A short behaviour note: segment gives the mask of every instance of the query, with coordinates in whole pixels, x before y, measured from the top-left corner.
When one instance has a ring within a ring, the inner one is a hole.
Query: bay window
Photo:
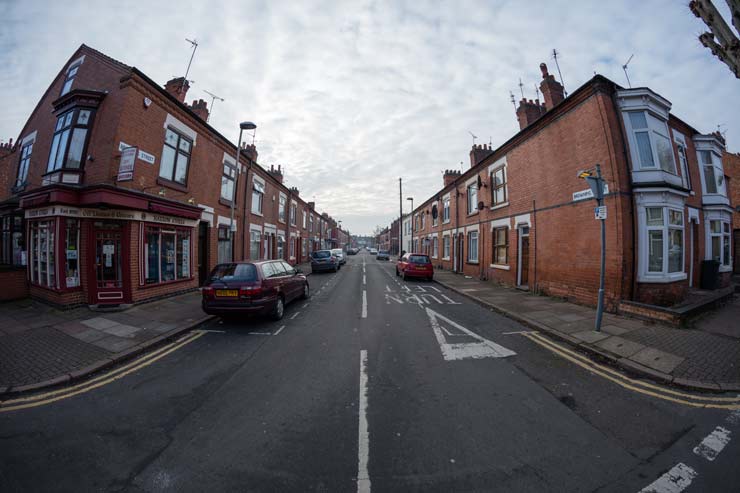
[[[721,158],[714,153],[708,150],[698,150],[704,181],[704,194],[718,194],[725,195],[724,176],[722,165]]]
[[[506,226],[502,228],[495,228],[493,231],[493,243],[494,247],[493,252],[493,265],[508,265],[508,234],[509,230]]]
[[[151,226],[146,226],[145,231],[145,239],[143,251],[144,261],[144,271],[145,284],[149,285],[175,281],[191,278],[191,230],[187,229]]]
[[[668,128],[666,122],[657,118],[647,111],[627,111],[629,124],[631,128],[633,140],[636,146],[637,163],[640,169],[655,169],[659,168],[671,174],[676,174],[676,169],[672,145],[668,135]]]
[[[710,254],[710,258],[717,261],[724,270],[728,268],[731,264],[731,256],[730,223],[719,220],[709,220],[709,234],[711,245]]]
[[[654,207],[645,207],[645,225],[644,229],[646,242],[645,254],[647,258],[646,265],[644,269],[646,280],[650,281],[650,276],[668,276],[672,274],[680,274],[684,272],[684,211],[659,205]]]
[[[191,157],[192,147],[192,141],[188,138],[169,128],[165,130],[165,141],[163,147],[159,174],[160,178],[183,185],[187,185],[188,170]]]
[[[83,153],[87,139],[88,130],[92,116],[92,110],[82,108],[68,111],[59,116],[56,123],[52,141],[50,153],[47,165],[47,173],[63,169],[80,169],[84,162]]]
[[[468,252],[467,261],[471,263],[477,263],[478,259],[478,231],[472,231],[468,233]]]

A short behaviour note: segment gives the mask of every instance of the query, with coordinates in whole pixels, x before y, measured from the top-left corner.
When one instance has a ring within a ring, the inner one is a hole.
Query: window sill
[[[473,265],[479,265],[479,262],[477,261],[472,261],[468,260],[467,259],[466,264]]]
[[[187,186],[159,177],[158,176],[156,183],[159,185],[178,191],[186,193],[188,192]]]
[[[452,221],[449,220],[444,221],[442,222],[443,226],[444,224],[448,224]]]
[[[727,272],[732,272],[732,263],[729,265],[720,265],[718,272],[722,273]]]
[[[506,202],[490,207],[490,210],[494,210],[502,208],[509,206],[509,202],[507,200]]]
[[[251,214],[258,216],[263,217],[263,214],[260,212],[251,211]]]
[[[192,281],[196,278],[191,277],[189,278],[178,279],[174,280],[155,283],[147,284],[138,287],[141,289],[145,289],[163,286],[168,285],[177,284]]]
[[[654,283],[658,284],[661,283],[665,284],[682,281],[687,279],[688,277],[686,273],[682,273],[662,274],[661,273],[648,275],[644,274],[638,276],[638,283]]]
[[[506,271],[510,270],[510,266],[509,265],[495,264],[490,264],[490,268],[498,269],[502,270],[506,270]]]
[[[479,211],[475,211],[471,213],[468,213],[467,216],[468,217],[474,216],[479,214]]]
[[[11,194],[16,194],[24,191],[26,187],[27,183],[24,182],[23,184],[13,186],[11,189]]]
[[[226,199],[221,198],[220,197],[218,201],[219,203],[220,204],[231,208],[232,202]],[[236,204],[235,205],[236,207]]]

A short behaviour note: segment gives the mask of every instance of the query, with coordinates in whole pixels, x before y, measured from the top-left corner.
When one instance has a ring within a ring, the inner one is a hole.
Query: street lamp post
[[[578,177],[586,180],[592,192],[594,198],[597,202],[597,207],[595,213],[596,218],[600,221],[601,251],[600,252],[600,275],[597,305],[597,311],[595,323],[595,331],[600,332],[604,308],[605,263],[605,259],[606,237],[605,233],[606,207],[604,204],[604,188],[605,182],[602,176],[600,164],[595,164],[595,174],[588,170],[583,170],[578,172]]]
[[[240,129],[235,162],[235,169],[234,184],[231,201],[230,212],[230,219],[229,238],[231,243],[230,247],[231,253],[231,260],[234,261],[234,246],[235,248],[234,235],[235,226],[234,222],[235,206],[237,197],[238,183],[238,177],[240,173],[240,157],[242,134],[243,130],[253,130],[257,128],[256,124],[250,121],[240,122]]]

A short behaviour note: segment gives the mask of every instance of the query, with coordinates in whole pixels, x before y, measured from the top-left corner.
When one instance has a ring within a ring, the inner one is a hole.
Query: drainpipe
[[[534,198],[532,201],[532,211],[533,209],[532,217],[532,227],[534,230],[534,256],[535,254],[534,263],[534,279],[533,292],[536,293],[538,292],[537,279],[537,261],[538,257],[537,252],[537,243],[538,231],[536,227],[536,201]]]

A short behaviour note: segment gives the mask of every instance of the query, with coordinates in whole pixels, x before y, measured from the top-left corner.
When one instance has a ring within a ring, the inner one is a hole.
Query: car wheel
[[[285,308],[284,301],[282,297],[283,296],[279,296],[277,300],[276,304],[273,310],[272,316],[273,320],[277,321],[282,319],[284,314],[284,306]]]
[[[310,294],[310,290],[309,285],[308,283],[305,283],[303,287],[301,298],[302,299],[304,300],[309,298]]]

